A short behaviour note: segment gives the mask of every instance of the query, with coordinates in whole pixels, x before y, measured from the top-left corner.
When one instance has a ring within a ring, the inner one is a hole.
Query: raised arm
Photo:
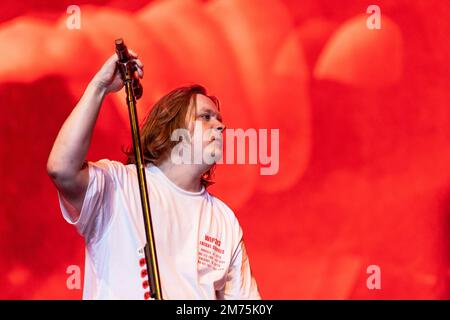
[[[103,99],[108,93],[118,91],[123,87],[123,83],[116,68],[117,57],[114,53],[105,63],[89,83],[82,97],[62,126],[58,134],[54,143],[47,162],[47,172],[60,193],[73,209],[70,213],[72,219],[76,220],[80,213],[89,181],[89,174],[87,165],[85,163],[85,158],[91,143],[92,134]],[[136,54],[131,51],[130,52],[137,62],[139,77],[143,77],[143,63],[138,59]]]

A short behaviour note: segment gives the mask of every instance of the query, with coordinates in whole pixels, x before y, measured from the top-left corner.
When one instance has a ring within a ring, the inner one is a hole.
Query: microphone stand
[[[126,47],[122,39],[117,39],[115,42],[116,50],[119,60],[117,64],[126,92],[126,99],[128,107],[132,132],[132,136],[137,174],[138,178],[141,202],[143,214],[146,238],[146,243],[144,248],[147,271],[149,282],[150,296],[157,300],[163,300],[161,289],[155,244],[152,224],[146,179],[144,167],[144,159],[142,151],[136,108],[136,100],[142,96],[143,90],[142,86],[139,81],[139,78],[135,76],[136,65],[130,56]]]

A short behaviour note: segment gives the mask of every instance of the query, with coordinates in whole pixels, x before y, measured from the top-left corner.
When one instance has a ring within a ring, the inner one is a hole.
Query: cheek
[[[192,144],[196,144],[200,145],[204,147],[208,146],[213,135],[213,128],[207,123],[203,122],[201,123],[197,123],[197,127],[196,128],[191,130],[191,139]]]
[[[191,143],[194,147],[195,145],[200,146],[204,146],[207,144],[207,140],[205,139],[204,138],[202,133],[200,132],[194,132],[191,136]]]
[[[202,129],[201,135],[203,135],[200,138],[203,142],[204,145],[208,144],[212,137],[212,132],[211,128],[207,124],[203,124]]]

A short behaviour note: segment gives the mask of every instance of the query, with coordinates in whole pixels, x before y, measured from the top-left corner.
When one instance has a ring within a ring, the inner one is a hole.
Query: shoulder
[[[91,172],[97,175],[103,175],[108,177],[115,181],[121,181],[125,179],[129,174],[131,167],[126,165],[119,161],[107,159],[103,159],[96,161],[87,161]]]
[[[89,165],[103,169],[108,170],[119,170],[126,167],[125,166],[122,162],[120,162],[115,160],[105,159],[100,159],[102,160],[94,161],[87,161]]]

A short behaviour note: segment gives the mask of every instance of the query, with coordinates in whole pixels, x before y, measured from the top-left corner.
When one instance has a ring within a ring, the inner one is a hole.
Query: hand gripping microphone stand
[[[132,132],[132,136],[137,173],[143,214],[146,238],[146,242],[144,250],[148,276],[149,280],[150,296],[158,300],[163,300],[161,289],[155,244],[152,225],[145,172],[144,167],[144,161],[141,144],[136,108],[136,99],[142,98],[143,88],[139,81],[139,78],[135,76],[136,68],[136,63],[132,60],[122,39],[117,39],[115,42],[116,52],[118,59],[117,65],[126,91],[126,97],[129,113]]]

